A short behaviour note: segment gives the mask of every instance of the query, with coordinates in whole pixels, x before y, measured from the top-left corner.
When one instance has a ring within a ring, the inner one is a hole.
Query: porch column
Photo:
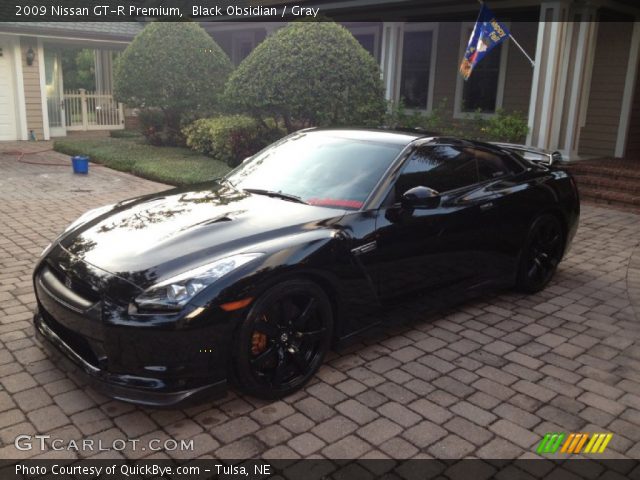
[[[635,20],[633,29],[628,62],[622,104],[615,151],[615,157],[624,157],[626,153],[627,143],[631,118],[631,113],[635,95],[640,95],[640,91],[634,91],[639,67],[640,41],[640,21]]]
[[[402,52],[403,34],[403,23],[399,22],[384,22],[382,35],[380,65],[385,91],[385,98],[391,101],[395,101],[398,88],[400,72],[399,66]]]
[[[564,110],[561,120],[561,128],[558,132],[558,146],[565,159],[577,158],[580,133],[585,123],[588,104],[596,42],[597,30],[596,13],[595,8],[585,7],[574,13],[571,28],[571,34],[567,40],[567,48],[571,48],[574,53],[574,57],[569,59],[567,86],[564,96],[565,100]]]
[[[95,74],[96,92],[111,94],[113,90],[113,67],[112,52],[108,50],[95,49]]]
[[[597,25],[595,21],[595,8],[589,7],[571,8],[568,1],[542,2],[536,52],[536,64],[534,70],[528,122],[529,128],[527,143],[540,148],[561,151],[565,159],[576,157],[580,130],[586,114]]]

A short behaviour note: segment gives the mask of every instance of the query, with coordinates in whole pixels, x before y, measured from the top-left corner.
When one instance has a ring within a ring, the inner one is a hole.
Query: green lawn
[[[76,138],[70,137],[54,141],[54,150],[70,155],[84,155],[89,156],[91,161],[102,164],[113,169],[131,173],[144,178],[174,185],[185,185],[209,180],[223,175],[231,169],[224,163],[185,148],[171,147],[157,147],[146,144],[142,137],[124,138]]]

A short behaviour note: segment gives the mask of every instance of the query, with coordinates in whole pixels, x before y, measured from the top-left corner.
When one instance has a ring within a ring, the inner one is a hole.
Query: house
[[[450,118],[461,118],[479,110],[483,116],[492,116],[499,109],[522,112],[528,118],[529,132],[527,143],[542,148],[561,151],[565,159],[597,157],[640,157],[640,94],[638,70],[638,53],[640,45],[640,10],[636,2],[623,0],[586,1],[582,0],[489,0],[490,7],[500,21],[509,27],[514,38],[535,61],[534,67],[512,41],[508,40],[492,51],[477,67],[470,79],[465,82],[457,71],[479,8],[477,1],[437,0],[312,0],[293,3],[320,8],[321,13],[343,23],[380,64],[387,98],[396,101],[402,99],[408,108],[428,112],[436,108]],[[268,35],[284,24],[249,22],[231,24],[210,19],[204,27],[237,64]],[[253,2],[262,5],[290,5],[280,0]]]
[[[464,81],[457,70],[480,6],[475,0],[307,0],[294,3],[320,8],[321,13],[343,23],[380,64],[387,98],[396,101],[402,99],[407,108],[428,112],[435,109],[454,120],[479,111],[484,116],[496,115],[496,110],[519,111],[529,119],[528,145],[561,151],[565,159],[597,157],[640,157],[640,95],[638,65],[640,42],[640,9],[633,0],[490,0],[490,6],[498,19],[509,27],[514,38],[535,59],[533,66],[510,39],[500,45],[480,63],[469,80]],[[0,82],[11,95],[0,95],[0,139],[28,139],[31,133],[45,139],[79,129],[122,128],[125,120],[122,109],[110,96],[112,53],[124,48],[141,28],[141,23],[92,23],[0,23]],[[285,24],[255,21],[231,22],[212,19],[197,19],[237,65],[266,37]],[[95,91],[66,91],[59,56],[63,49],[80,46],[95,49]],[[283,6],[282,0],[261,1],[253,4]]]
[[[112,67],[114,55],[125,48],[142,28],[141,24],[134,22],[123,23],[107,22],[0,22],[0,140],[14,140],[43,139],[66,135],[71,130],[107,130],[124,128],[124,107],[113,100],[112,91]],[[93,57],[91,72],[92,78],[90,88],[72,88],[65,84],[65,75],[71,72],[63,72],[63,62],[66,52],[88,51]]]

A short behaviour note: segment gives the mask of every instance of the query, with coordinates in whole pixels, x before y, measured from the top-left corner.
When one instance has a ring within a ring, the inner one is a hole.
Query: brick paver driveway
[[[161,190],[164,186],[95,166],[88,177],[73,176],[68,168],[19,164],[16,157],[0,153],[0,343],[0,458],[91,456],[111,457],[188,456],[291,458],[315,456],[352,458],[463,457],[512,458],[531,455],[543,433],[556,431],[613,432],[608,456],[640,458],[640,325],[630,304],[626,270],[640,235],[640,215],[585,205],[575,245],[552,285],[540,294],[528,297],[506,292],[429,317],[419,303],[398,308],[386,314],[405,323],[368,335],[347,350],[332,354],[315,379],[303,392],[270,404],[234,394],[220,400],[185,410],[165,411],[147,410],[105,398],[58,370],[32,341],[31,313],[34,306],[31,279],[33,265],[42,248],[72,220],[86,209],[143,193]],[[161,453],[127,447],[124,451],[17,451],[13,443],[17,434],[50,434],[46,441],[92,439],[111,446],[114,439],[140,439],[140,446],[150,439],[193,439],[194,451]],[[62,155],[46,153],[28,159],[67,160]],[[0,152],[16,148],[0,144]]]

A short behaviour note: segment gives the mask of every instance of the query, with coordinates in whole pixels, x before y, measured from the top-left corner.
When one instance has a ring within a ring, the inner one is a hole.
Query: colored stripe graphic
[[[570,452],[573,453],[580,453],[581,450],[583,446],[586,442],[588,438],[589,435],[587,434],[582,434],[582,438],[576,447],[574,452]]]
[[[586,448],[585,449],[585,453],[603,453],[612,437],[612,434],[602,433],[594,433]]]
[[[583,445],[586,441],[588,437],[588,434],[580,433],[571,433],[565,442],[562,448],[560,453],[579,453]]]
[[[538,446],[536,452],[539,454],[554,454],[560,449],[559,453],[567,454],[592,453],[592,454],[604,452],[613,435],[610,433],[571,433],[567,434],[559,432],[554,432],[545,434]]]
[[[544,436],[538,447],[537,453],[541,454],[543,453],[548,454],[552,454],[556,452],[565,436],[565,433],[549,433]]]

